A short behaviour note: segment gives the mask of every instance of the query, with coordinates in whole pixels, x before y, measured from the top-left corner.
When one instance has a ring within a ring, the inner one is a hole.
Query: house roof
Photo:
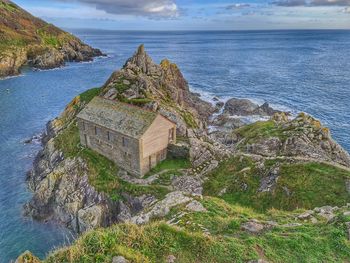
[[[120,102],[109,100],[98,96],[93,99],[87,105],[77,116],[79,118],[91,122],[95,124],[126,135],[132,137],[136,138],[140,138],[146,131],[154,121],[158,114],[154,112],[148,111],[132,105]]]

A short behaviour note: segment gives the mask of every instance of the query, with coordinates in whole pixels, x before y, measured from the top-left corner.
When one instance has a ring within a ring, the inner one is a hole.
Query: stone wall
[[[140,162],[140,153],[139,140],[119,133],[80,119],[78,119],[78,123],[80,134],[80,138],[81,144],[90,148],[101,154],[109,159],[113,161],[120,167],[124,169],[134,175],[138,176],[142,175],[141,171]]]

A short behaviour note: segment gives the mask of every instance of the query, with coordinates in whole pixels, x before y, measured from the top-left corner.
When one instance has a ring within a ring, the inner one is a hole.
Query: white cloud
[[[174,1],[175,0],[73,0],[74,2],[78,2],[92,6],[93,6],[98,10],[102,10],[110,14],[126,15],[147,16],[158,17],[171,18],[178,17],[179,13],[178,7]],[[73,2],[66,0],[59,0],[66,2]]]

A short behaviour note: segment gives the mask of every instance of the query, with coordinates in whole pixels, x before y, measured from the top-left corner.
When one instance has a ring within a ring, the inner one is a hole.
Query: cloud
[[[271,3],[278,6],[287,7],[306,6],[350,6],[350,0],[278,0],[274,2]]]
[[[174,0],[75,0],[73,1],[94,6],[97,10],[101,10],[106,12],[110,14],[125,15],[130,15],[143,16],[156,17],[173,18],[179,16],[179,9]],[[73,2],[66,0],[59,0],[65,2]]]
[[[230,10],[239,9],[250,7],[250,4],[246,3],[235,3],[237,4],[232,4],[225,7],[226,10]]]

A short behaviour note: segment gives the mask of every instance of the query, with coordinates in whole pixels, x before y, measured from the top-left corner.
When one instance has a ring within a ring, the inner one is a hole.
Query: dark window
[[[122,143],[123,147],[128,147],[128,145],[129,143],[127,138],[123,137],[122,139]]]
[[[102,129],[96,126],[95,127],[95,135],[100,136],[101,134]]]
[[[107,131],[107,135],[108,141],[111,141],[111,135],[109,131]]]

